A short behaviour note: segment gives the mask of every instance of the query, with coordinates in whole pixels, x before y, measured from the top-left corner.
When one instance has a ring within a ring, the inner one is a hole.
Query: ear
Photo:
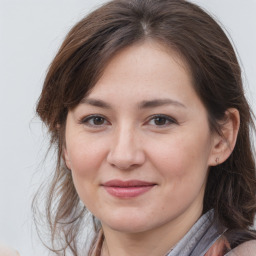
[[[67,150],[65,146],[63,146],[63,150],[62,157],[68,169],[71,170],[71,163]]]
[[[209,159],[209,166],[214,166],[223,163],[229,157],[233,150],[235,146],[238,133],[240,124],[240,117],[239,112],[238,110],[234,108],[229,108],[225,113],[225,117],[223,121],[224,122],[220,122],[221,129],[221,134],[215,133],[213,137],[213,140],[211,156]]]

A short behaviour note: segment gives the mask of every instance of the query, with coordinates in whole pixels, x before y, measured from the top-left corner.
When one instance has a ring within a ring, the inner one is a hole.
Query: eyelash
[[[81,124],[83,124],[90,127],[97,128],[101,128],[106,124],[104,124],[105,122],[109,123],[106,125],[110,124],[104,116],[100,115],[90,115],[86,117],[81,119],[79,122]],[[157,126],[155,127],[161,128],[166,127],[173,124],[178,124],[177,120],[169,116],[161,114],[157,114],[152,116],[145,122],[149,124],[150,121],[156,121],[157,118],[161,118],[164,119],[165,123],[165,124],[161,125],[152,124],[152,126]],[[96,120],[96,118],[98,118],[102,119],[103,123],[103,124],[98,124],[100,125],[95,124],[91,124],[90,121],[92,121],[92,122]],[[166,122],[167,122],[169,123],[166,124]]]
[[[164,125],[159,125],[153,124],[159,128],[166,127],[173,124],[178,124],[177,120],[167,115],[161,114],[157,114],[152,116],[151,116],[147,122],[148,123],[153,120],[157,121],[156,120],[157,118],[161,118],[165,120],[165,122],[168,122],[168,124],[165,123]]]
[[[104,120],[104,122],[107,121],[109,123],[105,117],[101,115],[90,115],[86,117],[81,119],[79,122],[81,124],[87,125],[87,126],[95,128],[101,128],[101,127],[105,125],[103,124],[99,125],[93,124],[91,124],[88,122],[93,121],[97,118],[100,118]]]

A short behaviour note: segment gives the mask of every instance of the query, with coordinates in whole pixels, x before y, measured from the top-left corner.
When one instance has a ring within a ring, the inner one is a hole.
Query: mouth
[[[149,182],[138,180],[130,180],[126,181],[118,180],[111,180],[107,182],[102,184],[103,188],[111,195],[115,197],[122,198],[130,198],[139,196],[147,192],[157,185],[156,183]]]

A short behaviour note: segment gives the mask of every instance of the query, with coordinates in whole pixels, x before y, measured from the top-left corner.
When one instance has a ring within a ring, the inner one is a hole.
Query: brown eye
[[[164,117],[156,117],[154,120],[155,125],[165,125],[167,121],[168,120]]]
[[[80,121],[80,123],[86,125],[86,126],[95,127],[100,127],[106,125],[110,124],[109,123],[103,116],[97,115],[92,115],[88,116],[84,118]]]
[[[92,120],[93,124],[96,125],[100,125],[104,124],[105,119],[102,117],[94,117]]]
[[[157,115],[155,115],[151,117],[149,121],[147,123],[148,125],[155,126],[160,128],[162,127],[166,127],[170,126],[174,124],[178,124],[176,120],[173,118],[169,116],[161,114]]]

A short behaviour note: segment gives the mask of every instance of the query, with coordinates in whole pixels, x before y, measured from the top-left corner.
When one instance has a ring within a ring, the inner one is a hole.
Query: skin
[[[211,247],[204,256],[222,256],[226,254],[231,248],[230,249],[230,245],[227,240],[227,239],[223,236],[219,238]]]
[[[146,255],[162,256],[170,250],[185,234],[193,225],[202,214],[204,192],[209,166],[215,165],[217,156],[219,162],[224,161],[228,154],[223,148],[222,138],[210,132],[206,110],[193,88],[190,73],[186,65],[177,54],[152,41],[138,44],[129,47],[116,54],[110,61],[100,79],[87,97],[76,107],[68,112],[66,127],[66,142],[64,157],[68,168],[72,171],[73,181],[80,198],[86,206],[101,222],[105,237],[105,242],[103,248],[103,255],[137,255],[141,256]],[[149,191],[136,197],[128,198],[118,198],[108,193],[102,184],[113,179],[126,180],[140,180],[150,182],[155,184]],[[158,99],[171,101],[168,103],[158,102],[157,106],[151,102]],[[157,119],[154,115],[166,115]],[[232,132],[230,138],[236,137]],[[152,103],[142,105],[147,101]]]

